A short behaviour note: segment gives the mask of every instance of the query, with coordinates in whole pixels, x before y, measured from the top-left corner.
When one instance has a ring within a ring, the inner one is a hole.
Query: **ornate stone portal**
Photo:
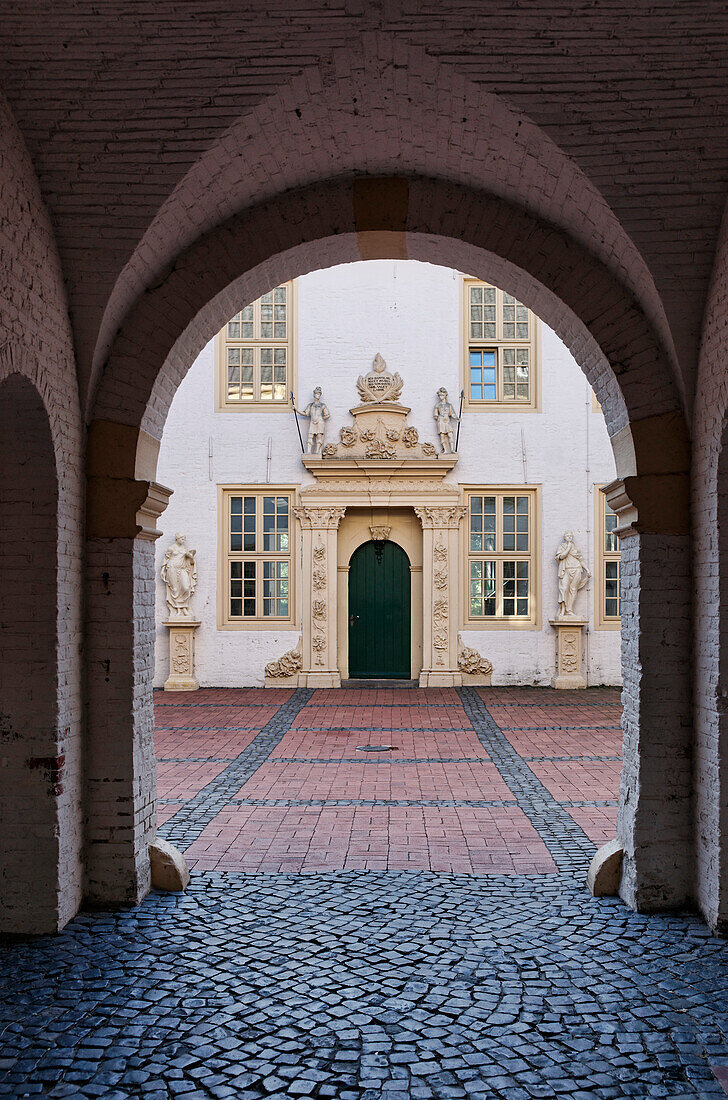
[[[164,686],[164,691],[185,691],[196,690],[200,687],[195,674],[195,633],[201,622],[195,619],[191,607],[191,600],[197,584],[197,574],[195,551],[187,548],[184,535],[177,532],[174,543],[166,551],[160,574],[166,588],[166,600],[170,615],[164,624],[169,630],[170,655],[169,662],[169,676]]]
[[[347,580],[340,584],[337,573],[348,574],[338,561],[337,546],[339,523],[348,511],[361,510],[382,520],[368,520],[368,531],[374,540],[397,539],[388,516],[398,510],[414,510],[422,528],[422,667],[415,669],[423,686],[459,686],[463,680],[458,651],[460,603],[458,528],[466,509],[460,505],[457,488],[444,482],[458,461],[456,454],[438,454],[434,441],[422,441],[418,429],[407,421],[411,410],[398,401],[405,383],[398,374],[390,372],[378,354],[370,372],[356,381],[361,403],[350,410],[354,422],[339,429],[339,442],[326,444],[321,453],[301,456],[303,464],[316,480],[316,484],[302,490],[296,513],[302,529],[302,623],[301,666],[297,681],[301,686],[330,687],[341,686],[340,633],[348,619],[348,609],[338,603],[348,601]]]

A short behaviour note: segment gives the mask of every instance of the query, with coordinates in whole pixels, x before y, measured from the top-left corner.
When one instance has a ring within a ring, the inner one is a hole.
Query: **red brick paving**
[[[367,728],[392,730],[397,728],[418,729],[467,729],[472,728],[462,706],[434,707],[424,705],[402,706],[366,706],[356,707],[342,704],[326,706],[309,705],[297,716],[292,729],[346,729]],[[349,691],[343,691],[342,695],[347,696]]]
[[[465,730],[447,730],[431,732],[397,729],[385,729],[373,731],[345,729],[322,732],[310,731],[300,728],[295,728],[285,735],[270,759],[285,757],[326,758],[356,757],[358,746],[375,745],[393,745],[396,749],[386,753],[386,759],[395,759],[400,757],[417,758],[457,758],[468,757],[488,760],[488,756],[474,732]],[[373,754],[359,753],[363,760]]]
[[[177,707],[166,705],[158,713],[159,725],[163,728],[184,728],[188,729],[211,728],[228,728],[260,730],[276,714],[277,706],[232,706],[228,708],[218,705],[183,706]]]
[[[365,688],[349,688],[345,689],[314,689],[309,705],[317,706],[328,705],[351,707],[386,705],[443,705],[461,707],[462,703],[456,689],[452,688],[371,689]]]
[[[401,764],[376,760],[370,763],[279,763],[265,762],[244,785],[235,797],[262,799],[368,799],[387,800],[398,799],[512,800],[513,796],[494,765],[487,763],[467,764],[463,763]]]
[[[622,730],[600,729],[589,729],[582,727],[566,730],[505,730],[504,735],[516,751],[523,756],[621,756],[622,746]]]
[[[456,693],[450,689],[317,691],[273,753],[236,795],[246,799],[418,801],[511,801],[514,797],[478,741]],[[196,868],[252,872],[309,872],[348,869],[421,869],[457,873],[551,874],[556,867],[526,815],[516,806],[256,806],[231,804],[218,814],[186,854]],[[161,758],[208,758],[204,761],[158,765],[159,798],[187,799],[198,793],[238,755],[290,696],[290,690],[208,689],[195,693],[158,696],[157,754]],[[608,690],[571,693],[565,702],[562,693],[531,689],[482,689],[481,694],[515,750],[524,756],[618,755],[620,747],[619,717],[618,692]],[[617,798],[620,769],[619,761],[531,761],[531,769],[559,801],[605,801]],[[615,834],[616,807],[568,807],[568,811],[596,846]],[[396,750],[385,757],[356,752],[358,745],[393,744]],[[158,825],[172,818],[182,806],[159,802]],[[322,759],[323,763],[284,763],[279,757]],[[476,758],[478,763],[437,763],[437,758]],[[403,757],[431,758],[436,762],[416,765],[401,762]]]
[[[621,761],[568,761],[566,762],[532,762],[528,765],[557,801],[589,801],[610,800],[617,797],[621,771]]]
[[[592,842],[598,847],[615,837],[616,833],[617,807],[567,807],[566,811],[583,830]]]
[[[541,706],[489,706],[489,711],[493,719],[501,729],[572,727],[600,728],[610,726],[620,727],[621,707],[608,704],[597,704],[593,706],[561,706],[557,705]]]
[[[294,689],[226,688],[204,688],[191,692],[165,692],[159,689],[154,692],[154,707],[182,704],[200,706],[204,704],[223,704],[227,706],[246,704],[279,707],[291,697]]]
[[[155,733],[155,746],[157,759],[205,758],[233,759],[250,744],[257,734],[257,730],[253,729],[237,730],[233,729],[216,731],[212,730],[194,731],[196,730],[172,729],[174,730],[157,729]]]
[[[279,873],[284,872],[304,873],[352,869],[430,870],[439,872],[485,874],[527,874],[555,872],[556,868],[545,847],[523,812],[515,807],[494,808],[378,807],[236,807],[226,807],[185,853],[191,868],[205,870]]]
[[[562,705],[584,704],[582,705],[609,704],[621,707],[621,689],[609,687],[567,691],[537,687],[510,687],[500,686],[476,689],[488,707],[509,704]]]
[[[198,763],[157,763],[157,792],[159,798],[191,798],[201,790],[227,766],[226,762],[214,763],[208,762]]]
[[[167,804],[158,800],[156,810],[156,823],[158,828],[173,817],[176,812],[182,807],[178,804]]]

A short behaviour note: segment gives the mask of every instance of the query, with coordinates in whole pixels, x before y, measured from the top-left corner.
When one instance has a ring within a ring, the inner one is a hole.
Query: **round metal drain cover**
[[[384,752],[396,750],[396,746],[388,745],[368,745],[366,746],[358,746],[356,751],[369,752]]]

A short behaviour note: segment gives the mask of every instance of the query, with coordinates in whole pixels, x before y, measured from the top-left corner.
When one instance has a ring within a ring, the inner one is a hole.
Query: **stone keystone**
[[[150,846],[151,878],[153,888],[170,892],[180,892],[185,890],[190,880],[190,874],[185,859],[178,849],[166,841],[157,837]]]

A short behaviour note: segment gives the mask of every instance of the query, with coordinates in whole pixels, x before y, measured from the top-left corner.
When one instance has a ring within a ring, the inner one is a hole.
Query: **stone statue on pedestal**
[[[166,587],[166,600],[171,619],[185,619],[191,617],[190,601],[197,585],[197,573],[195,557],[195,551],[185,547],[185,534],[177,533],[173,544],[167,550],[160,572],[161,577]]]
[[[433,416],[437,423],[437,428],[440,438],[443,454],[454,454],[454,434],[453,421],[459,420],[452,405],[447,401],[448,395],[446,388],[440,388],[437,392],[438,401],[435,406]]]
[[[327,406],[322,401],[322,391],[319,386],[314,391],[314,400],[308,404],[302,415],[310,418],[306,450],[307,454],[320,454],[323,448],[325,428],[325,421],[329,419],[330,414]]]
[[[589,580],[591,573],[584,564],[581,553],[574,541],[573,531],[566,531],[555,555],[558,564],[558,619],[567,619],[575,617],[573,608],[575,599],[578,592]]]

